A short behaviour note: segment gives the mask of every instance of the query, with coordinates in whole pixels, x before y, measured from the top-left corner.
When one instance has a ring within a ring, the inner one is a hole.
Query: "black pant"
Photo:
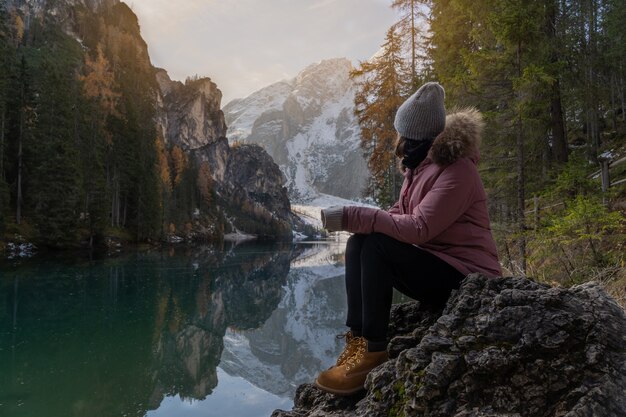
[[[346,270],[345,274],[348,304],[347,326],[356,334],[362,334],[368,341],[368,350],[373,351],[386,350],[387,340],[387,331],[392,300],[393,287],[408,296],[428,305],[437,307],[445,305],[452,289],[458,288],[464,275],[447,263],[434,255],[413,245],[401,242],[383,234],[375,233],[369,235],[355,234],[348,239],[346,249]]]

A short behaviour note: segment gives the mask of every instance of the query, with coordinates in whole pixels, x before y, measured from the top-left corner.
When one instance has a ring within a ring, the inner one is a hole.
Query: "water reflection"
[[[343,260],[343,245],[323,247],[311,247],[294,260],[284,288],[284,294],[280,303],[265,323],[260,328],[244,332],[228,331],[225,338],[225,349],[220,366],[228,373],[242,377],[277,395],[292,396],[298,384],[312,381],[314,376],[334,361],[339,353],[335,337],[345,320],[345,289],[342,277],[344,269]]]
[[[296,385],[306,380],[332,361],[338,349],[333,336],[342,325],[344,313],[343,280],[337,279],[343,272],[342,245],[300,247],[253,244],[221,251],[208,248],[166,252],[143,252],[124,257],[79,263],[55,259],[39,260],[15,266],[0,266],[0,416],[144,416],[151,409],[150,415],[193,415],[193,407],[207,415],[201,404],[213,402],[213,412],[220,408],[213,400],[223,398],[232,401],[234,390],[241,389],[243,395],[265,403],[268,410],[286,406]],[[258,391],[276,394],[260,400]]]

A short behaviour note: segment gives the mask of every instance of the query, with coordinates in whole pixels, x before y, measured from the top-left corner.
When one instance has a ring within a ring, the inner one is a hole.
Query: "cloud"
[[[367,59],[379,49],[386,31],[396,18],[387,1],[375,0],[200,0],[133,0],[131,6],[138,15],[143,35],[149,46],[151,56],[155,64],[168,70],[173,79],[181,79],[194,74],[210,76],[224,93],[224,103],[232,98],[244,96],[275,81],[292,77],[309,64],[326,58],[346,57],[354,61]]]
[[[308,8],[311,10],[322,8],[324,8],[337,2],[339,0],[322,0],[318,1],[314,1]]]

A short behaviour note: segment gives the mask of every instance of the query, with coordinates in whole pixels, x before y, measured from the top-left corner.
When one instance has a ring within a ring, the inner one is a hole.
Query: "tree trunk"
[[[16,213],[16,222],[19,226],[21,224],[21,220],[22,186],[22,168],[23,146],[23,140],[24,116],[22,113],[20,116],[20,125],[18,139],[18,159],[17,182],[17,190]]]
[[[116,200],[117,198],[116,194],[117,188],[115,170],[114,166],[110,168],[107,168],[109,174],[107,174],[111,192],[111,227],[116,227],[116,222],[117,212],[116,210],[117,204]]]
[[[525,220],[525,194],[524,163],[524,141],[522,129],[523,125],[522,116],[518,110],[516,126],[517,134],[517,180],[518,218],[518,222],[520,234],[519,248],[521,259],[521,268],[523,273],[526,274],[526,246],[525,233],[526,229]],[[521,40],[519,40],[517,48],[517,67],[518,77],[521,78]],[[520,93],[518,92],[518,100],[521,100]]]
[[[540,221],[539,206],[539,202],[538,197],[535,193],[533,197],[534,219],[534,228],[536,231],[539,227]]]
[[[589,9],[589,27],[590,32],[589,36],[590,50],[589,77],[590,103],[591,128],[592,146],[594,153],[593,157],[596,158],[601,144],[600,142],[598,113],[597,80],[595,68],[597,52],[596,41],[596,32],[597,28],[596,15],[596,4],[595,0],[590,0]]]
[[[415,26],[415,0],[411,0],[411,34],[412,56],[412,82],[413,88],[417,88],[416,60],[416,41],[415,37],[416,33]]]
[[[136,241],[139,242],[141,237],[141,198],[140,193],[138,193],[137,198],[137,218],[136,222],[137,222],[136,226],[137,228],[136,237]]]
[[[111,195],[110,216],[110,223],[111,227],[114,227],[114,191],[111,191]]]
[[[126,227],[127,213],[127,194],[125,194],[124,199],[123,216],[121,225],[123,226],[121,227]]]
[[[551,115],[552,137],[552,149],[555,160],[559,163],[564,163],[568,161],[568,147],[561,100],[560,84],[558,79],[552,84],[551,105]]]
[[[552,165],[552,156],[555,154],[551,150],[550,145],[547,140],[543,144],[543,148],[541,154],[542,158],[541,171],[541,177],[543,181],[549,180],[549,173],[551,169]]]
[[[620,91],[620,97],[622,104],[622,132],[626,132],[626,101],[624,97],[624,89],[625,91],[624,84],[624,61],[620,61],[619,65],[620,73],[619,81]]]
[[[521,259],[521,266],[523,273],[526,273],[526,246],[525,233],[526,229],[525,220],[525,195],[524,164],[524,144],[522,128],[522,121],[520,116],[517,123],[517,150],[518,154],[517,175],[517,184],[518,190],[517,194],[518,204],[518,220],[519,230],[521,234],[519,243],[519,247]]]
[[[567,140],[562,106],[560,82],[558,76],[551,87],[550,112],[551,120],[550,122],[552,134],[552,152],[555,160],[559,163],[567,162],[568,157]],[[550,63],[555,65],[559,60],[559,48],[557,43],[559,39],[556,29],[557,25],[557,19],[558,5],[556,0],[553,0],[549,5],[547,13],[547,26],[546,30],[550,41]]]
[[[611,74],[610,87],[611,113],[612,129],[615,133],[617,130],[617,115],[616,100],[615,98],[617,85],[616,80],[615,74],[613,73]]]
[[[5,177],[3,161],[4,161],[4,148],[5,126],[5,119],[6,109],[4,108],[3,107],[0,122],[0,179],[4,179]]]

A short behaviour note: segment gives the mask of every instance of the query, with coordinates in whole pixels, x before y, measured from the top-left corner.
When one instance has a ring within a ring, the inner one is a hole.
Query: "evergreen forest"
[[[618,0],[394,0],[390,6],[398,11],[399,19],[387,32],[378,54],[372,59],[359,65],[351,75],[358,85],[354,108],[362,130],[362,147],[372,173],[368,193],[384,208],[397,200],[402,179],[394,155],[396,136],[393,126],[395,109],[425,81],[439,81],[446,90],[446,106],[449,112],[456,108],[475,107],[481,111],[486,121],[479,170],[488,195],[491,221],[502,264],[512,274],[526,274],[541,280],[569,285],[592,279],[602,281],[623,304],[626,279],[624,264],[626,175],[626,47],[626,2]]]
[[[162,239],[168,232],[189,229],[197,208],[215,216],[210,171],[174,145],[167,146],[155,123],[157,84],[135,14],[123,3],[114,4],[96,13],[81,5],[72,6],[71,30],[66,30],[49,14],[32,18],[10,9],[3,2],[0,6],[0,235],[53,248],[90,247],[105,244],[105,240],[148,242]]]

